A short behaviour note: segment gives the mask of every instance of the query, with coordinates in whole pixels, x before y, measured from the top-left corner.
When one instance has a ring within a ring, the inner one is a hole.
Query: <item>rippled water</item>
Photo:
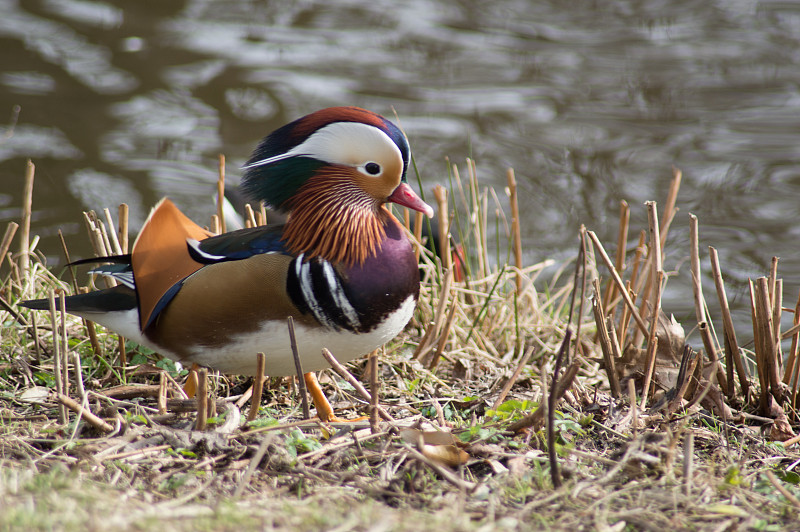
[[[778,255],[788,298],[798,289],[797,213],[800,196],[800,3],[739,0],[566,2],[562,1],[311,1],[280,2],[213,0],[117,2],[61,0],[22,1],[0,0],[0,125],[0,219],[18,218],[25,158],[37,164],[34,231],[44,237],[40,247],[57,261],[56,230],[61,227],[79,255],[88,250],[80,231],[80,209],[130,203],[135,224],[161,195],[169,195],[194,217],[204,221],[210,213],[217,154],[225,152],[231,179],[261,136],[288,121],[324,106],[354,104],[391,116],[395,109],[408,135],[426,187],[447,181],[446,156],[462,165],[467,155],[476,158],[482,181],[503,186],[506,166],[514,166],[520,183],[528,261],[573,255],[581,222],[598,232],[612,249],[619,199],[631,203],[634,229],[647,227],[643,200],[664,201],[673,164],[683,169],[684,178],[665,265],[675,270],[667,307],[681,317],[692,315],[688,282],[688,211],[700,218],[701,246],[717,246],[734,301],[746,298],[746,277],[766,274],[771,255]]]

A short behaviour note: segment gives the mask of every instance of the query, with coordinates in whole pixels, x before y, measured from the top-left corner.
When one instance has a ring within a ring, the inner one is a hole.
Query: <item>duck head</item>
[[[277,210],[290,213],[284,235],[291,251],[335,261],[360,262],[380,247],[386,218],[391,216],[384,207],[385,202],[393,202],[431,216],[434,210],[417,196],[407,183],[406,175],[411,151],[406,137],[396,125],[376,113],[355,107],[332,107],[312,113],[276,130],[261,142],[246,165],[242,185],[245,193]]]

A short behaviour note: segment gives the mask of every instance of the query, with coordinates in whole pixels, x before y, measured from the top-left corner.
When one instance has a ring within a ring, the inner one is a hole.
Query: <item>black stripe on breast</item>
[[[360,329],[360,321],[357,313],[353,308],[343,288],[341,279],[329,262],[319,258],[315,258],[308,261],[303,260],[304,256],[300,254],[290,265],[287,280],[287,290],[292,301],[303,314],[310,314],[316,318],[318,322],[327,327],[336,331],[345,330],[356,332]]]

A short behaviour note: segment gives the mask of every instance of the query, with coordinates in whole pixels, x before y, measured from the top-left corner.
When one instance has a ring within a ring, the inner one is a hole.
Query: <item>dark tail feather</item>
[[[67,312],[79,314],[85,312],[104,312],[123,311],[136,308],[138,304],[135,291],[123,285],[107,289],[70,296],[65,299]],[[20,302],[19,306],[37,310],[48,310],[50,307],[48,299],[37,299]],[[58,297],[55,302],[56,310],[61,310]]]
[[[17,303],[20,306],[36,310],[45,310],[49,309],[49,299],[38,299],[34,300],[28,300]],[[59,301],[60,300],[56,299],[56,309],[59,310]]]
[[[131,260],[131,254],[126,254],[124,255],[118,255],[102,257],[95,257],[73,261],[66,265],[68,266],[75,266],[88,264],[105,263],[130,264]]]

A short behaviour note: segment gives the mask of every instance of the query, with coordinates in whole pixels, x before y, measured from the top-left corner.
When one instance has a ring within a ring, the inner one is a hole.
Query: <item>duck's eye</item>
[[[368,174],[373,175],[378,175],[381,171],[381,167],[378,163],[372,162],[368,162],[364,167],[365,170]]]

